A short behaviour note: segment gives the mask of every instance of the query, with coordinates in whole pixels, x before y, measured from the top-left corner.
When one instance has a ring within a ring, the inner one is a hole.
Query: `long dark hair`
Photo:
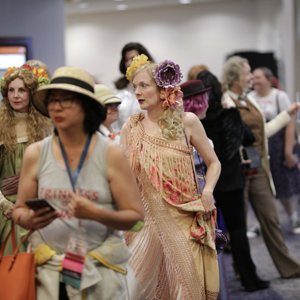
[[[90,99],[90,98],[83,95],[80,95],[82,106],[83,109],[85,114],[84,125],[84,129],[86,133],[91,134],[95,133],[99,128],[100,124],[105,120],[106,116],[106,110],[107,109],[103,110],[103,106],[95,101]]]
[[[124,76],[121,77],[114,82],[116,88],[120,90],[125,88],[128,86],[129,82],[125,77],[126,71],[125,59],[126,53],[132,50],[136,50],[139,54],[143,54],[147,56],[149,60],[149,61],[154,62],[153,58],[147,49],[141,44],[137,42],[131,42],[126,44],[125,45],[121,51],[121,59],[119,63],[119,69],[120,71]]]
[[[221,100],[222,96],[222,89],[221,84],[215,75],[213,74],[209,71],[203,71],[198,74],[196,78],[199,80],[201,80],[205,87],[210,88],[209,92],[209,99],[208,104],[209,102],[209,107],[207,111],[207,118],[208,118],[213,114],[215,114],[222,110]]]

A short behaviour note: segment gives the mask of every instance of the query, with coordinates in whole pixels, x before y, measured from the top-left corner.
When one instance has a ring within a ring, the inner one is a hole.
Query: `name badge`
[[[87,253],[87,248],[85,240],[82,238],[71,236],[68,243],[64,259],[63,258],[62,264],[61,281],[77,289],[80,289],[82,275],[84,267],[85,257]]]

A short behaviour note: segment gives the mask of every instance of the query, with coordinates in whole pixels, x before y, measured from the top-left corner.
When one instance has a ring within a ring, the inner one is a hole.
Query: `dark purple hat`
[[[201,80],[189,80],[180,85],[180,86],[183,93],[183,98],[188,98],[188,97],[200,94],[202,94],[210,90],[210,88],[206,88]]]

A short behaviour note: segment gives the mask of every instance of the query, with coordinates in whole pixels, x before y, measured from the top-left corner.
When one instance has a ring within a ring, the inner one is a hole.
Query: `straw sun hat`
[[[95,93],[96,95],[103,105],[112,104],[119,104],[121,103],[121,99],[112,93],[111,91],[106,85],[102,84],[96,84],[95,87]]]
[[[49,116],[45,102],[48,92],[55,89],[69,91],[77,93],[88,97],[92,102],[96,101],[99,105],[101,111],[99,117],[103,117],[105,114],[105,109],[101,102],[94,92],[94,88],[95,82],[91,75],[84,70],[76,67],[72,67],[64,66],[56,69],[53,75],[49,84],[42,86],[34,93],[32,102],[36,109],[46,116]]]

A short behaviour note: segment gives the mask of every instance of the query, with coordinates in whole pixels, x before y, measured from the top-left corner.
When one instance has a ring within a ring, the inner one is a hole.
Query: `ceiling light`
[[[179,0],[179,3],[182,4],[190,4],[191,2],[191,0]]]
[[[124,4],[120,4],[118,5],[117,6],[117,10],[127,10],[128,9],[128,5]]]

